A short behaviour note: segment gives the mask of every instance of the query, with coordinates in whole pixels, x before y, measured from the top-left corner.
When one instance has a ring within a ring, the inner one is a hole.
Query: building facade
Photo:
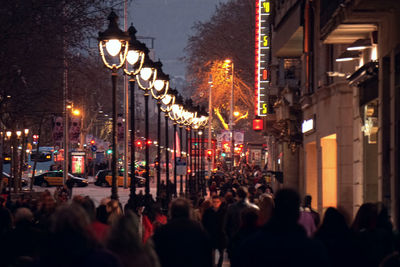
[[[396,0],[276,0],[272,2],[271,77],[271,91],[276,92],[277,98],[274,105],[276,120],[266,131],[275,136],[282,153],[283,186],[296,187],[302,195],[309,194],[313,197],[313,206],[321,212],[331,206],[341,208],[352,218],[363,203],[370,202],[383,202],[389,209],[393,220],[398,228],[400,210],[398,189],[400,176],[399,168],[400,164],[399,144],[400,140],[400,64],[400,32],[397,28],[400,24],[400,6]]]

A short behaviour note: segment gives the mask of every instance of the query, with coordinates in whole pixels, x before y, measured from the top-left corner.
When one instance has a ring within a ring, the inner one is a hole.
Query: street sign
[[[91,149],[94,153],[95,152],[97,151],[97,146],[93,145],[92,144]]]
[[[179,157],[177,157],[176,160],[176,169],[177,175],[186,175],[187,173],[187,171],[186,160]]]

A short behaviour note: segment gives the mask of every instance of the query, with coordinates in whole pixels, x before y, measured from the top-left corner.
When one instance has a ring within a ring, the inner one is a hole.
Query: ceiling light
[[[348,47],[347,48],[348,51],[356,51],[365,49],[372,46],[371,41],[370,39],[359,39],[354,42]]]
[[[340,62],[349,61],[356,59],[360,57],[360,53],[356,51],[344,51],[337,59],[336,57],[336,62]]]

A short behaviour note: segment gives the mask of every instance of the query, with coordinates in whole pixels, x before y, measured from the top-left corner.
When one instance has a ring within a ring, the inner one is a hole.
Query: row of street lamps
[[[18,192],[19,189],[21,189],[21,184],[22,170],[24,162],[24,156],[26,152],[26,144],[29,132],[29,129],[22,130],[12,130],[14,131],[8,130],[1,133],[1,139],[2,145],[1,143],[2,150],[5,148],[4,142],[5,140],[9,141],[10,146],[10,167],[8,183],[9,191],[11,194],[11,187],[14,186],[14,192]],[[21,139],[21,151],[19,155],[18,154],[19,147],[20,143],[19,142]],[[3,163],[1,166],[1,172],[3,172]],[[4,151],[1,151],[2,153],[1,157],[4,155]],[[3,174],[1,173],[2,178],[4,178]]]
[[[174,156],[175,161],[174,168],[174,183],[176,188],[176,142],[175,138],[176,126],[185,127],[187,130],[204,128],[208,122],[208,114],[202,109],[193,106],[190,101],[184,101],[177,91],[169,88],[169,76],[164,73],[161,68],[163,64],[159,61],[154,63],[149,57],[149,50],[146,45],[136,39],[136,29],[131,25],[126,33],[119,28],[117,22],[118,17],[113,10],[108,17],[109,25],[107,29],[103,32],[99,32],[99,49],[104,65],[112,71],[112,105],[113,109],[112,140],[112,160],[111,164],[112,174],[112,180],[111,199],[118,199],[117,188],[117,179],[118,175],[117,164],[117,113],[116,95],[117,71],[122,68],[125,75],[129,76],[129,83],[131,94],[130,100],[131,104],[131,169],[130,198],[132,199],[135,194],[136,186],[134,181],[135,173],[135,96],[134,91],[135,83],[137,83],[139,88],[144,91],[145,111],[145,180],[146,178],[145,191],[146,196],[150,194],[149,177],[149,124],[148,103],[150,96],[157,101],[158,113],[158,141],[157,156],[158,160],[157,169],[157,195],[159,195],[161,175],[160,166],[161,150],[160,146],[161,132],[160,126],[161,120],[161,110],[165,115],[165,145],[167,193],[170,186],[169,171],[168,132],[168,119],[172,120],[174,127]]]

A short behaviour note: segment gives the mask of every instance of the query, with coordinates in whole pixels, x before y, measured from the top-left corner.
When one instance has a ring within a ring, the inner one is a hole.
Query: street
[[[96,206],[98,206],[103,198],[110,197],[111,193],[111,187],[103,187],[94,185],[94,177],[88,177],[89,185],[86,187],[74,187],[72,191],[73,196],[78,195],[90,196],[93,200]],[[126,204],[129,198],[130,190],[129,188],[118,187],[118,192],[119,200],[123,206]],[[45,190],[49,190],[53,194],[57,187],[54,186],[50,187],[45,187],[33,186],[35,192],[41,192]],[[150,182],[150,192],[155,199],[156,193],[156,182],[153,178]],[[143,195],[146,187],[140,187],[136,189],[136,194],[143,190]],[[179,193],[179,188],[180,184],[178,178],[177,188]]]

